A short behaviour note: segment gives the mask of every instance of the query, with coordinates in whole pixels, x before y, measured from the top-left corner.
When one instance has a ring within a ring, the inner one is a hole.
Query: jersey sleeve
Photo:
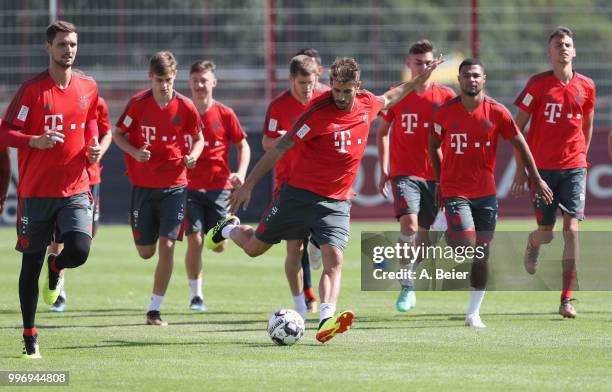
[[[583,112],[585,116],[589,115],[594,111],[596,99],[596,92],[595,85],[593,84],[587,84],[586,89],[587,93],[585,97],[585,101],[583,107]]]
[[[276,107],[278,105],[270,104],[267,111],[264,123],[264,127],[263,129],[264,135],[273,138],[277,138],[282,135],[278,132],[280,130],[279,127],[280,114]]]
[[[385,104],[384,98],[380,96],[377,96],[372,93],[368,91],[367,94],[369,98],[370,102],[369,102],[371,110],[372,118],[375,118],[382,110]]]
[[[228,132],[229,139],[231,143],[236,144],[240,142],[246,138],[246,134],[241,125],[234,111],[229,108],[224,114],[224,118],[225,126]]]
[[[433,116],[433,127],[431,127],[431,131],[430,131],[433,136],[439,140],[442,140],[445,134],[445,130],[443,126],[443,120],[444,120],[442,111],[434,111]]]
[[[196,108],[193,104],[186,105],[187,118],[186,125],[184,130],[185,134],[193,135],[194,136],[198,134],[203,132],[204,126],[201,117],[198,112]]]
[[[504,139],[509,140],[513,139],[516,135],[520,133],[519,129],[517,125],[512,117],[511,113],[504,107],[498,107],[497,110],[498,116],[497,125],[498,132]]]
[[[537,106],[537,101],[538,97],[535,83],[530,80],[522,91],[515,100],[514,105],[520,109],[530,114],[534,111]]]
[[[137,105],[134,104],[133,100],[130,100],[127,105],[122,114],[119,118],[116,124],[117,127],[127,133],[132,132],[137,129]]]
[[[7,109],[3,118],[3,126],[8,129],[13,129],[23,131],[30,132],[25,125],[28,122],[29,116],[35,103],[34,95],[32,93],[31,89],[22,85],[13,98]]]
[[[97,119],[99,135],[101,136],[107,133],[111,130],[111,125],[109,115],[108,108],[104,100],[100,96],[98,100],[97,113]]]

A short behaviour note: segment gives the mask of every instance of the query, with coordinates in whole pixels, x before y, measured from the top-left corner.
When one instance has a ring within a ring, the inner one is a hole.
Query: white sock
[[[152,293],[150,305],[149,306],[148,311],[159,311],[164,298],[164,296],[161,296],[153,294]]]
[[[402,266],[402,269],[406,268],[405,269],[413,274],[415,273],[420,263],[421,262],[413,262],[415,263],[411,263],[405,267]],[[402,287],[414,287],[414,280],[408,277],[406,279],[402,279],[400,283]]]
[[[62,288],[61,288],[59,296],[63,297],[66,301],[67,298],[65,290],[65,289],[62,285]]]
[[[470,302],[467,311],[467,317],[474,315],[479,315],[479,310],[485,294],[485,290],[479,290],[472,288],[470,298]]]
[[[199,279],[189,279],[188,281],[191,292],[191,295],[190,300],[191,300],[195,297],[199,297],[203,299],[202,284],[202,278],[197,278]]]
[[[303,292],[296,296],[292,296],[294,305],[294,310],[299,313],[301,317],[305,320],[306,319],[307,307],[306,307],[304,294]]]
[[[222,237],[227,239],[231,237],[230,236],[231,231],[238,225],[228,224],[222,229],[221,233]]]
[[[328,318],[332,317],[335,313],[336,309],[336,305],[335,304],[327,303],[321,303],[320,306],[320,316],[319,320],[320,322]]]

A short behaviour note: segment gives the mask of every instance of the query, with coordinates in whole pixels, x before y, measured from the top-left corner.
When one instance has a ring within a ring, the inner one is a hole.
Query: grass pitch
[[[171,326],[163,329],[143,325],[156,261],[141,261],[136,254],[128,226],[102,226],[85,266],[67,273],[68,312],[52,315],[40,298],[37,319],[43,360],[31,361],[21,359],[21,323],[17,287],[21,256],[12,249],[16,237],[12,228],[0,228],[0,254],[2,262],[0,280],[0,370],[42,370],[70,372],[69,390],[215,391],[220,390],[358,390],[375,391],[430,390],[509,391],[612,390],[612,292],[576,292],[578,316],[575,320],[563,320],[557,313],[559,292],[488,292],[480,312],[488,328],[480,331],[462,326],[469,292],[419,292],[417,307],[404,315],[394,311],[396,292],[360,292],[359,233],[363,230],[397,230],[396,224],[360,223],[352,223],[352,238],[346,254],[339,310],[352,309],[358,315],[352,330],[322,346],[314,338],[318,315],[309,315],[305,337],[294,347],[276,347],[267,336],[266,323],[272,311],[293,305],[283,271],[284,245],[276,246],[260,258],[248,259],[233,245],[223,254],[204,253],[204,293],[208,312],[199,314],[188,311],[188,289],[183,262],[185,243],[177,245],[174,274],[161,313]],[[530,230],[534,224],[530,221],[507,221],[499,223],[498,230]],[[612,222],[591,220],[581,226],[587,230],[612,230]],[[313,282],[318,282],[320,271],[313,271]]]

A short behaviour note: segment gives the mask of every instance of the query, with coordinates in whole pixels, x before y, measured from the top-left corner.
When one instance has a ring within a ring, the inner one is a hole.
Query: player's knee
[[[248,246],[244,248],[245,253],[250,257],[256,257],[264,253],[266,251],[265,250],[255,246]]]
[[[84,264],[88,258],[91,242],[91,238],[87,234],[76,232],[68,233],[64,236],[65,241],[62,253],[66,252],[66,259],[69,263],[68,268],[74,268]]]
[[[542,244],[549,244],[554,238],[554,232],[551,230],[542,230],[538,231],[539,242]]]
[[[138,250],[139,256],[143,259],[148,259],[152,258],[155,254],[156,252],[154,247],[151,248],[147,247],[148,248],[139,247]]]
[[[222,253],[227,247],[227,240],[225,240],[217,247],[213,249],[213,252],[218,253]]]

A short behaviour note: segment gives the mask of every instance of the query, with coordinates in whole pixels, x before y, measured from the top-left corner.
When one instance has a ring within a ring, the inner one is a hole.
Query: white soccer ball
[[[268,333],[273,342],[279,345],[292,345],[298,342],[303,336],[305,328],[303,319],[296,311],[289,309],[282,309],[273,313],[268,323]]]

